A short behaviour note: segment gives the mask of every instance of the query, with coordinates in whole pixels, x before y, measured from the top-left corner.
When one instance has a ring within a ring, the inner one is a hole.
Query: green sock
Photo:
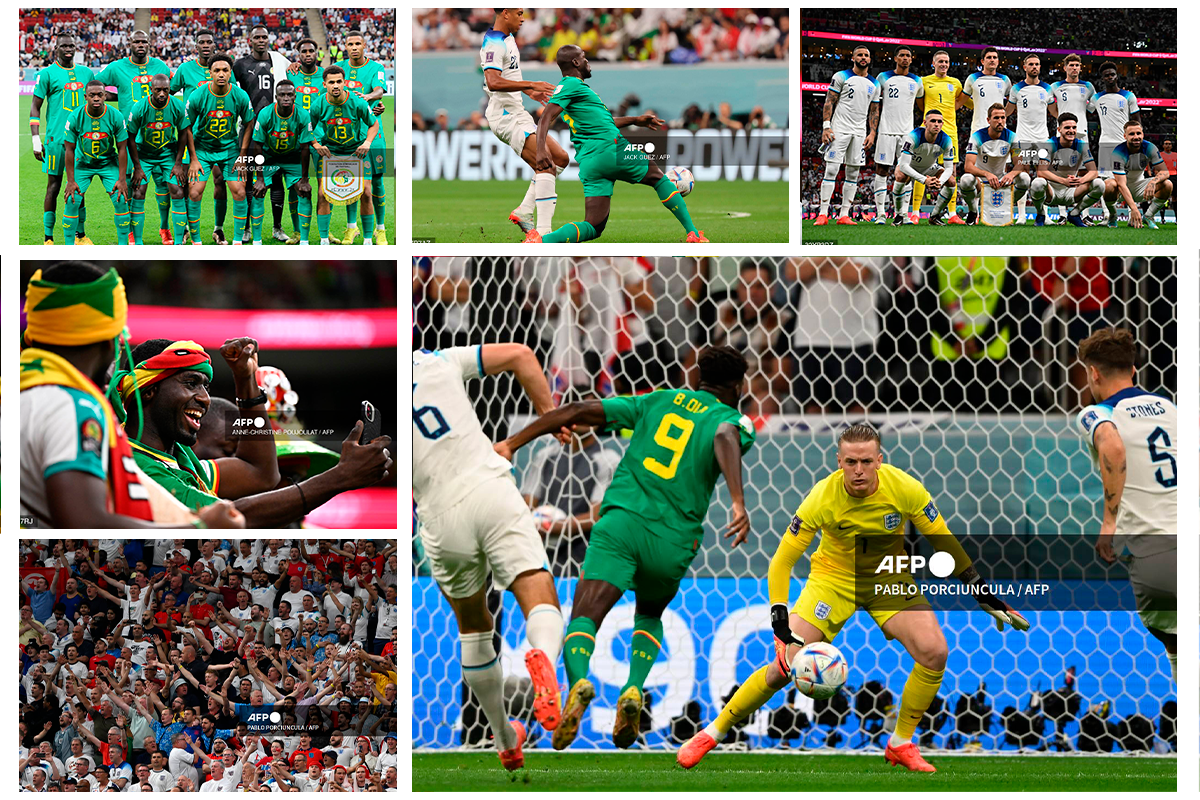
[[[172,198],[171,201],[173,236],[175,245],[183,245],[185,236],[188,229],[188,218],[187,201],[183,198],[176,199]]]
[[[312,211],[312,201],[311,197],[302,197],[298,199],[297,210],[299,221],[299,229],[302,242],[308,242],[309,240]]]
[[[376,228],[384,228],[386,221],[386,192],[384,186],[383,178],[378,178],[373,181],[373,191]]]
[[[193,241],[200,242],[199,224],[202,202],[201,200],[195,201],[187,200],[188,222]]]
[[[241,242],[247,219],[247,201],[245,197],[240,200],[235,199],[233,203],[234,209],[234,232],[232,241]]]
[[[359,204],[357,201],[346,206],[346,211],[347,227],[357,226],[359,208]]]
[[[594,227],[585,221],[569,223],[542,237],[543,243],[577,243],[598,238]]]
[[[587,678],[589,663],[595,648],[596,625],[590,618],[578,617],[570,622],[565,635],[563,645],[563,659],[566,670],[568,690],[580,679]]]
[[[79,217],[82,212],[78,200],[72,199],[68,199],[65,205],[63,218],[64,234],[64,244],[74,246],[76,242],[76,234]]]
[[[633,638],[631,642],[630,669],[628,680],[622,688],[622,692],[631,686],[636,686],[641,691],[649,673],[657,658],[663,637],[663,624],[661,619],[635,613]]]
[[[135,198],[130,200],[130,221],[134,235],[134,241],[136,245],[143,245],[145,198],[139,199]]]
[[[223,225],[226,217],[227,205],[227,197],[219,197],[215,199],[216,227],[223,229]],[[235,202],[235,210],[236,208],[236,200]]]
[[[252,240],[257,243],[262,241],[262,222],[264,206],[264,198],[249,195],[251,230],[252,228]]]
[[[114,221],[116,228],[118,245],[127,245],[131,222],[128,202],[114,195],[113,203],[114,207]]]
[[[56,211],[49,211],[47,212],[43,212],[43,220],[44,238],[53,238],[56,219]]]
[[[169,192],[165,191],[159,192],[156,185],[156,197],[158,204],[160,219],[160,229],[169,229],[170,223],[170,212],[171,208]]]
[[[696,233],[697,229],[691,219],[686,204],[673,183],[664,176],[659,181],[654,187],[658,197],[663,204],[677,219],[689,233]]]
[[[322,214],[318,213],[317,215],[319,236],[323,240],[327,240],[329,237],[329,230],[331,218],[331,214]]]
[[[294,196],[289,200],[290,213],[293,231],[299,231],[300,229],[298,210],[298,199]]]
[[[78,210],[78,216],[75,229],[77,237],[82,237],[86,235],[85,230],[85,226],[87,215],[86,206],[83,200],[81,198]]]

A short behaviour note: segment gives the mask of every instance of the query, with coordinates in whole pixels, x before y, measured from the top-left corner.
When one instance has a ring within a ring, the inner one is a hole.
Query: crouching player
[[[1004,105],[995,102],[989,109],[987,127],[974,131],[968,143],[964,163],[964,174],[959,184],[968,207],[967,225],[975,225],[979,216],[979,200],[982,192],[981,184],[985,183],[992,189],[1001,189],[1012,185],[1014,202],[1024,196],[1032,183],[1020,158],[1020,148],[1013,131],[1006,127],[1006,114]],[[1013,170],[1005,172],[1005,168],[1011,156]]]
[[[1136,228],[1144,226],[1154,229],[1159,228],[1153,219],[1159,208],[1167,203],[1172,195],[1173,185],[1169,177],[1169,172],[1157,147],[1145,139],[1140,121],[1129,120],[1124,126],[1125,142],[1113,148],[1111,155],[1104,153],[1102,148],[1101,159],[1110,159],[1112,174],[1105,186],[1104,201],[1108,211],[1108,227],[1117,227],[1115,202],[1119,194],[1130,209],[1130,225]],[[1142,217],[1137,204],[1143,201],[1149,202],[1146,217]],[[1154,176],[1146,179],[1142,173],[1148,166],[1154,170]]]
[[[187,222],[184,195],[187,173],[182,161],[185,143],[179,134],[185,115],[183,102],[170,94],[170,77],[159,73],[151,79],[150,94],[136,102],[130,110],[126,123],[129,137],[135,144],[127,149],[133,163],[132,178],[133,197],[131,223],[135,245],[143,245],[144,206],[149,180],[154,180],[157,195],[169,195],[173,208],[174,242],[182,244]],[[172,238],[165,229],[160,229],[160,238],[163,244],[172,244]]]
[[[311,187],[308,181],[309,158],[308,151],[312,135],[309,113],[296,105],[296,88],[291,80],[283,80],[276,84],[276,101],[258,113],[252,134],[252,146],[255,155],[262,154],[264,161],[251,186],[250,201],[250,216],[254,246],[262,246],[262,223],[267,186],[278,172],[282,174],[290,202],[296,204],[299,227],[299,244],[308,245],[312,211]]]
[[[937,226],[948,224],[942,219],[954,191],[955,183],[955,142],[949,135],[942,131],[943,119],[940,111],[932,109],[926,113],[923,127],[916,128],[905,136],[894,176],[893,187],[894,211],[892,225],[911,224],[908,219],[908,209],[912,194],[912,181],[921,182],[928,190],[938,192],[935,207],[929,218],[929,224]],[[939,157],[943,158],[944,168],[940,168],[938,162]]]
[[[130,222],[128,199],[129,193],[125,178],[127,166],[127,134],[125,122],[120,112],[107,104],[105,87],[99,80],[91,80],[86,87],[86,102],[67,118],[64,133],[64,167],[66,171],[64,225],[65,245],[76,245],[76,228],[83,199],[94,177],[98,177],[112,200],[118,245],[127,245]]]
[[[1046,203],[1073,203],[1066,219],[1077,227],[1087,227],[1082,217],[1083,210],[1098,202],[1104,192],[1105,182],[1099,178],[1094,160],[1085,142],[1077,138],[1077,118],[1069,112],[1058,117],[1058,133],[1048,142],[1040,161],[1037,176],[1032,182],[1031,193],[1037,213],[1035,221],[1036,226],[1044,226]],[[1086,170],[1083,175],[1079,175],[1080,168]]]
[[[318,226],[321,245],[330,245],[329,229],[331,218],[330,202],[324,193],[323,160],[332,157],[354,157],[360,161],[362,168],[362,212],[364,219],[371,219],[374,215],[371,191],[373,164],[368,155],[379,129],[378,120],[374,117],[365,100],[344,88],[345,74],[341,67],[331,66],[323,72],[325,93],[313,103],[310,111],[313,147],[318,155],[316,162],[318,189]],[[350,219],[355,210],[347,205],[347,236],[341,240],[333,240],[338,244],[354,240],[352,228],[357,228],[357,219]],[[363,245],[372,245],[371,237],[364,237]]]
[[[833,640],[858,607],[867,610],[888,640],[898,639],[915,662],[902,694],[896,728],[884,753],[887,761],[915,771],[937,771],[922,758],[911,738],[941,686],[949,649],[935,614],[908,572],[881,573],[884,556],[904,554],[904,521],[909,520],[936,548],[954,556],[954,574],[971,588],[971,593],[1002,631],[1006,624],[1024,632],[1030,623],[987,589],[920,481],[883,461],[878,432],[865,423],[846,428],[839,437],[837,455],[838,470],[816,484],[798,508],[771,561],[767,578],[776,658],[744,681],[713,722],[682,746],[676,760],[684,768],[694,767],[726,734],[788,684],[789,664],[797,649],[807,643]],[[811,560],[810,575],[790,615],[786,606],[791,571],[819,530],[823,537]],[[885,581],[898,591],[880,591],[875,587]]]

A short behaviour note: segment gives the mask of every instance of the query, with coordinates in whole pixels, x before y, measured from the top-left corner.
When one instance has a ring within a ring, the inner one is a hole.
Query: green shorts
[[[226,181],[237,181],[241,180],[236,170],[236,160],[239,153],[212,155],[201,152],[197,152],[197,158],[200,163],[200,174],[197,180],[201,182],[206,182],[215,169]]]
[[[635,184],[640,183],[646,176],[649,166],[649,159],[644,152],[626,149],[627,141],[622,137],[618,143],[605,141],[590,143],[576,152],[576,159],[579,164],[579,177],[585,197],[611,197],[617,180]]]
[[[703,532],[699,527],[693,532],[664,532],[662,528],[647,524],[645,519],[621,508],[609,508],[593,527],[580,573],[581,578],[601,580],[626,591],[633,588],[638,598],[650,600],[673,597],[697,552]]]
[[[146,183],[153,181],[156,187],[164,187],[169,184],[180,185],[171,174],[175,162],[173,156],[146,157],[138,153],[142,169],[146,177]]]
[[[75,182],[79,185],[81,195],[86,195],[93,178],[99,178],[107,194],[112,195],[115,189],[115,185],[120,178],[118,166],[111,163],[92,166],[84,163],[77,162],[74,171]]]
[[[64,172],[64,165],[65,145],[60,141],[55,141],[48,138],[43,145],[43,156],[42,169],[43,173],[52,176],[62,176]]]
[[[283,179],[285,189],[291,189],[301,178],[301,165],[294,163],[288,163],[286,164],[267,164],[262,167],[262,176],[264,184],[269,186],[273,181],[277,174],[281,174]],[[312,177],[310,174],[310,185],[312,185]]]

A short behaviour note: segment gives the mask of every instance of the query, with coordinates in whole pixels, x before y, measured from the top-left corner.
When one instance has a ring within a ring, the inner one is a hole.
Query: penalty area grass
[[[502,768],[494,751],[413,754],[412,791],[421,791],[579,791],[770,791],[793,792],[802,785],[825,791],[958,791],[962,792],[1005,791],[1176,791],[1176,758],[1125,756],[928,756],[938,773],[912,773],[885,763],[882,753],[866,755],[783,753],[712,753],[690,771],[676,766],[674,752],[620,753],[582,753],[526,752],[525,767],[510,774]]]
[[[1159,223],[1159,230],[1133,228],[1123,221],[1116,228],[1102,227],[1078,228],[1072,225],[1048,225],[1038,228],[1031,220],[1025,224],[1002,227],[954,225],[932,226],[924,219],[917,225],[892,226],[860,221],[855,225],[837,225],[832,218],[826,226],[815,226],[812,220],[803,220],[802,229],[802,243],[829,242],[841,245],[983,245],[999,246],[1020,245],[1121,245],[1132,246],[1175,245],[1177,238],[1177,223]]]

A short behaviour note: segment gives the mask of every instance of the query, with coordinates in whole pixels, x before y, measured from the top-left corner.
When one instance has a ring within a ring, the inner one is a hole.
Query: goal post
[[[1176,401],[1176,259],[1172,257],[854,257],[414,258],[414,348],[516,341],[537,353],[557,402],[695,385],[697,351],[707,345],[730,344],[748,357],[747,389],[739,409],[756,425],[757,442],[742,460],[751,538],[735,550],[720,535],[731,514],[725,482],[718,480],[696,559],[664,616],[664,645],[644,687],[650,702],[638,747],[669,750],[715,716],[733,689],[773,656],[766,567],[805,492],[836,468],[836,436],[847,424],[866,420],[881,433],[885,460],[919,479],[987,579],[1047,583],[1050,596],[1006,600],[1030,617],[1030,632],[1002,631],[973,604],[934,605],[950,650],[941,692],[917,733],[921,748],[946,751],[1167,752],[1174,750],[1175,689],[1164,648],[1141,624],[1123,564],[1108,569],[1093,552],[1101,517],[1102,484],[1075,418],[1091,394],[1075,355],[1079,340],[1108,325],[1129,328],[1138,342],[1137,386]],[[833,748],[847,751],[880,747],[890,730],[913,659],[860,609],[833,640],[851,664],[846,689],[837,699],[816,703],[787,687],[727,738],[729,749]],[[567,450],[548,436],[522,449],[513,463],[517,486],[548,525],[551,506],[569,518],[543,534],[564,614],[568,619],[589,519],[628,441],[626,434],[590,434]],[[428,570],[419,536],[413,533],[413,748],[439,750],[486,743],[486,721],[462,688],[456,625]],[[615,702],[628,673],[634,606],[629,592],[600,626],[590,670],[597,692],[573,748],[611,750]],[[523,618],[512,596],[492,593],[507,693],[514,716],[532,719]],[[504,374],[466,384],[486,433],[496,441],[528,424],[534,413],[517,380]],[[794,603],[807,577],[814,543],[794,571],[789,597]],[[913,554],[930,551],[908,523],[905,542]],[[1163,459],[1164,480],[1174,481],[1175,459]]]

